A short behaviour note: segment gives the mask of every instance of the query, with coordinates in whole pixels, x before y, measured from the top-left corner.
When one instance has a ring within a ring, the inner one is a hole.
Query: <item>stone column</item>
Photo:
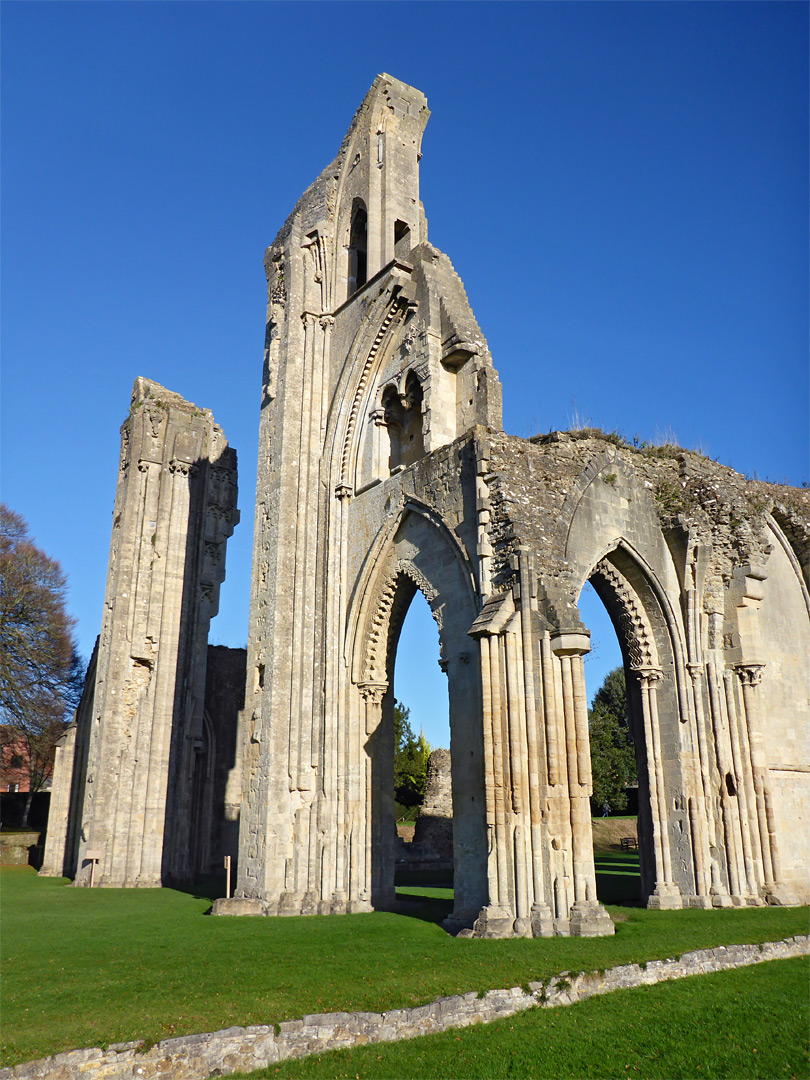
[[[717,674],[714,663],[710,661],[707,665],[707,679],[710,708],[715,747],[716,764],[719,775],[719,795],[723,822],[724,844],[726,855],[728,882],[728,900],[721,894],[713,896],[713,905],[719,907],[742,903],[737,836],[727,779],[732,766],[729,740],[724,728],[724,721]]]
[[[701,821],[700,840],[703,849],[702,862],[709,870],[709,880],[704,884],[703,880],[698,880],[698,896],[707,896],[703,889],[707,889],[709,904],[713,896],[728,896],[724,888],[716,860],[711,854],[717,843],[715,821],[711,806],[710,753],[704,708],[702,681],[702,665],[696,662],[687,665],[692,684],[700,769],[701,794],[697,813]]]
[[[568,775],[574,882],[574,902],[569,911],[569,933],[578,936],[601,936],[614,933],[614,925],[603,905],[597,901],[590,806],[592,789],[584,672],[582,657],[590,650],[590,635],[585,631],[558,631],[552,635],[551,644],[561,669],[563,693],[563,709],[566,738],[566,759]]]
[[[762,741],[758,694],[756,689],[761,681],[764,664],[754,663],[744,663],[735,666],[742,687],[743,705],[749,747],[761,847],[764,879],[764,893],[770,903],[792,904],[797,900],[781,880],[781,866],[772,796],[768,782],[768,773]]]
[[[740,822],[740,829],[746,885],[746,901],[751,905],[759,896],[763,873],[759,824],[756,812],[756,802],[750,758],[750,753],[744,754],[743,748],[748,742],[742,731],[736,698],[733,672],[727,669],[723,674],[733,767],[736,780]]]
[[[641,693],[643,718],[649,777],[656,871],[656,887],[648,902],[648,908],[678,909],[683,906],[680,890],[672,879],[671,853],[668,830],[668,819],[657,705],[657,685],[662,677],[662,670],[654,668],[637,669]]]
[[[544,860],[545,837],[541,794],[546,786],[544,771],[546,756],[542,742],[540,723],[537,710],[536,662],[539,652],[532,625],[531,589],[529,556],[525,549],[521,552],[520,567],[520,590],[521,594],[520,617],[526,741],[528,764],[527,772],[530,828],[532,905],[530,915],[532,936],[549,936],[553,934],[553,917],[546,893],[546,880]],[[543,716],[543,705],[541,700],[539,717]]]
[[[350,901],[350,910],[369,910],[372,903],[377,906],[390,906],[395,899],[394,878],[394,834],[386,826],[388,817],[393,819],[393,758],[390,745],[379,745],[382,729],[382,704],[389,685],[384,682],[365,681],[358,685],[364,708],[364,733],[370,740],[376,743],[376,762],[369,753],[364,753],[361,800],[365,808],[365,833],[361,864],[355,872],[364,900],[370,900],[367,907],[358,907],[359,900]]]

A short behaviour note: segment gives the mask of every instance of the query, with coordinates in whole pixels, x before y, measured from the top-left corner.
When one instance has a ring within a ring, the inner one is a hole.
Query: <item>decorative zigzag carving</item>
[[[402,576],[409,578],[431,606],[439,594],[412,561],[401,559],[394,563],[390,573],[379,590],[375,599],[374,610],[367,639],[364,672],[364,681],[375,682],[384,682],[387,677],[387,657],[388,633],[395,602],[398,584]],[[432,614],[441,631],[442,621],[440,613],[431,607]]]
[[[645,611],[636,593],[624,577],[607,558],[603,558],[594,569],[593,576],[598,576],[603,579],[616,599],[619,607],[619,620],[631,669],[658,668],[657,653],[651,627]]]

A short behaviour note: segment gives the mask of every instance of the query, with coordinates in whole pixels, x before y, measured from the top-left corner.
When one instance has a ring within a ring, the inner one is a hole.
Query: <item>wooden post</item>
[[[99,850],[90,850],[88,849],[85,854],[85,858],[91,861],[91,869],[90,888],[94,887],[95,870],[97,862],[99,861],[103,853]]]
[[[231,856],[227,854],[224,858],[224,867],[226,871],[226,898],[230,900],[231,892]]]

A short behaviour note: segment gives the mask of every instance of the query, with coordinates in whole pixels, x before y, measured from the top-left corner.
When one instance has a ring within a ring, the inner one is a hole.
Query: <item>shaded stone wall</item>
[[[102,628],[94,667],[79,711],[73,763],[64,762],[71,775],[71,811],[63,840],[56,838],[47,858],[47,873],[57,873],[60,860],[77,884],[89,884],[91,862],[97,862],[96,882],[112,886],[151,886],[192,876],[206,854],[189,843],[193,821],[205,816],[200,806],[200,757],[205,755],[206,734],[204,710],[208,625],[217,611],[219,588],[225,573],[225,544],[236,523],[236,456],[210,414],[155,383],[139,377],[134,384],[130,413],[122,428],[121,454]]]
[[[440,748],[431,752],[428,762],[424,798],[415,825],[413,838],[410,843],[400,842],[397,846],[397,867],[410,870],[423,869],[440,869],[448,871],[448,881],[452,875],[454,862],[453,853],[453,813],[450,750]]]

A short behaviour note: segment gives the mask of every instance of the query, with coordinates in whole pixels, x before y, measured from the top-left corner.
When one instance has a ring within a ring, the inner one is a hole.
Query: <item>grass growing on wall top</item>
[[[241,1025],[277,1022],[315,1012],[383,1009],[421,1004],[443,995],[523,984],[561,971],[604,968],[623,963],[675,956],[689,950],[716,945],[774,940],[808,930],[808,909],[758,909],[664,912],[630,908],[610,908],[618,923],[614,938],[486,941],[451,938],[431,921],[430,904],[441,906],[441,899],[408,904],[410,915],[378,912],[364,915],[279,918],[209,918],[210,898],[173,890],[73,889],[62,879],[41,879],[29,868],[4,868],[0,876],[3,910],[2,940],[3,992],[2,1064],[10,1064],[67,1049],[145,1038],[150,1040]]]
[[[530,1011],[488,1024],[395,1043],[370,1045],[273,1065],[249,1074],[234,1074],[252,1080],[300,1080],[329,1077],[335,1080],[462,1080],[522,1077],[538,1080],[633,1077],[649,1080],[670,1080],[674,1077],[737,1080],[807,1078],[810,1073],[807,1048],[809,959],[802,958],[769,962],[761,965],[614,993],[560,1009]]]

